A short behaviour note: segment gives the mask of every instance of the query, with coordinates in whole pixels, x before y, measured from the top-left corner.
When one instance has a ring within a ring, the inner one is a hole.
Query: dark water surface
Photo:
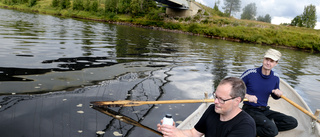
[[[80,137],[103,136],[107,137],[118,136],[160,136],[153,132],[116,119],[124,115],[137,122],[152,129],[156,129],[156,125],[166,113],[171,113],[178,122],[184,120],[200,104],[184,104],[146,105],[134,107],[110,108],[112,112],[116,113],[116,118],[104,114],[90,107],[90,101],[133,100],[163,100],[186,99],[204,99],[204,92],[212,92],[222,78],[229,76],[239,77],[246,69],[261,66],[264,52],[271,47],[258,45],[237,43],[181,34],[124,26],[62,18],[44,15],[26,13],[10,10],[0,9],[0,39],[1,43],[0,52],[0,130],[1,136],[17,137],[15,136],[49,137],[53,136]],[[318,91],[320,82],[320,55],[285,49],[277,48],[284,56],[274,70],[299,93],[313,111],[320,107],[320,92]]]

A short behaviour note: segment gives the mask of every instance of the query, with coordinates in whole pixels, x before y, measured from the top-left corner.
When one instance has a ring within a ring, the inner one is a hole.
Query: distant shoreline
[[[38,13],[42,14],[81,19],[95,21],[104,22],[112,24],[123,25],[157,30],[178,33],[182,33],[190,35],[201,36],[211,38],[243,43],[248,43],[264,45],[305,51],[307,52],[318,53],[320,52],[320,35],[317,35],[320,31],[306,28],[300,28],[288,26],[275,25],[267,23],[258,22],[256,21],[240,20],[231,18],[213,17],[205,17],[212,20],[205,19],[210,23],[188,22],[179,22],[171,19],[167,19],[163,21],[157,21],[149,20],[138,18],[133,18],[129,17],[122,19],[117,19],[109,20],[103,17],[98,17],[94,15],[87,16],[83,16],[76,14],[80,11],[75,11],[76,13],[70,13],[67,15],[63,15],[63,10],[52,10],[43,8],[39,9],[31,8],[24,6],[19,7],[17,6],[10,6],[4,5],[0,3],[1,8],[17,10],[27,12]]]

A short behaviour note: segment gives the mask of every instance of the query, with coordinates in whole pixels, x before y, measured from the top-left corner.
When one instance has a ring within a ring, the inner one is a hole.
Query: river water
[[[95,136],[103,136],[107,137],[116,136],[159,136],[151,129],[156,129],[156,125],[166,113],[171,113],[176,121],[181,121],[194,111],[199,104],[144,105],[135,107],[120,107],[109,108],[114,114],[126,116],[140,124],[152,130],[148,130],[128,123],[124,120],[120,121],[113,117],[100,112],[90,106],[92,101],[133,100],[142,100],[204,99],[204,92],[212,93],[220,80],[227,76],[234,76],[238,77],[247,69],[261,66],[264,52],[271,47],[251,44],[237,43],[177,33],[95,22],[28,13],[4,9],[0,9],[0,39],[1,43],[0,54],[0,128],[1,136],[82,136],[86,137]],[[320,107],[320,92],[318,92],[320,81],[320,55],[281,48],[276,48],[284,55],[274,70],[302,96],[313,112]]]

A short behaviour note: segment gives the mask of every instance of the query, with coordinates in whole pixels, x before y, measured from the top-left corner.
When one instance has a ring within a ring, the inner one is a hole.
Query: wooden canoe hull
[[[315,122],[312,118],[295,107],[287,102],[287,101],[283,99],[275,100],[272,98],[270,98],[268,103],[271,109],[277,111],[281,112],[288,115],[295,117],[298,121],[298,127],[292,130],[280,132],[277,136],[278,137],[320,137],[320,127],[319,123]],[[289,85],[281,79],[280,82],[280,90],[283,91],[284,95],[285,96],[297,104],[310,112],[312,111],[310,109],[304,101],[294,89]],[[197,110],[184,120],[178,127],[178,128],[183,129],[189,129],[193,128],[196,123],[210,104],[208,103],[204,103],[199,106]],[[242,105],[241,103],[240,108]]]

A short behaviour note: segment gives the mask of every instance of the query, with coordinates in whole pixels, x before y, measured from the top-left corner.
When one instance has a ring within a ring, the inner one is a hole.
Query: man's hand
[[[284,94],[283,93],[282,91],[278,89],[274,89],[273,91],[272,89],[272,93],[279,97],[280,97]]]
[[[161,132],[163,135],[163,137],[174,137],[181,133],[181,131],[175,127],[175,122],[173,122],[173,125],[162,125],[163,121],[164,120],[161,120],[161,124],[157,124],[157,130]]]
[[[157,124],[157,130],[161,132],[163,135],[163,137],[191,137],[189,136],[196,137],[200,137],[204,135],[203,133],[198,132],[195,128],[183,130],[181,130],[175,127],[175,121],[173,125],[174,126],[168,125],[162,125],[163,121],[164,120],[161,120],[161,124]]]
[[[247,93],[245,97],[249,100],[247,101],[257,103],[258,98],[254,95],[249,95]]]

